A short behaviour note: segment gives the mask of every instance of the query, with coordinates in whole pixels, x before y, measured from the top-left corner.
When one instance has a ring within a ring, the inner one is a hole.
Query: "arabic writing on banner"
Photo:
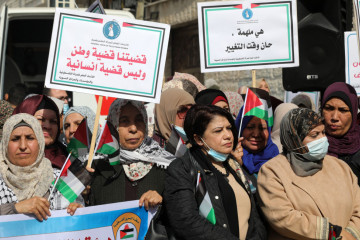
[[[45,84],[47,87],[106,96],[152,102],[159,102],[168,42],[170,26],[164,24],[121,18],[112,16],[62,9],[56,10]]]
[[[358,45],[358,39],[356,33],[357,32],[345,32],[345,56],[346,82],[354,87],[356,91],[358,96],[360,96],[360,63]]]
[[[114,240],[125,239],[129,240],[144,239],[150,222],[155,212],[154,208],[147,211],[143,208],[138,208],[138,201],[124,202],[120,203],[101,205],[94,207],[78,208],[74,216],[70,216],[65,210],[51,212],[52,216],[41,223],[32,217],[23,214],[13,215],[8,215],[0,216],[0,239],[34,240],[32,239],[43,240],[53,239],[62,240],[76,239],[79,240]]]
[[[296,3],[294,0],[267,1],[261,0],[254,2],[247,0],[248,1],[227,2],[206,2],[198,3],[199,40],[201,57],[201,72],[227,71],[251,69],[287,67],[295,67],[299,65],[298,54],[298,45],[297,26]]]

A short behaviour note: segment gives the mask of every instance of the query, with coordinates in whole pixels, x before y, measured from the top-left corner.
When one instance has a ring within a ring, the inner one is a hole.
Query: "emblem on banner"
[[[121,29],[120,25],[116,22],[114,21],[110,21],[106,23],[103,28],[103,33],[105,37],[112,40],[117,38],[120,35]]]
[[[138,238],[140,227],[141,221],[140,217],[133,213],[125,213],[121,215],[113,222],[112,226],[115,240],[121,239],[134,240]]]
[[[247,9],[244,10],[242,14],[243,18],[247,19],[247,20],[251,19],[253,15],[253,11],[252,10],[247,8]]]

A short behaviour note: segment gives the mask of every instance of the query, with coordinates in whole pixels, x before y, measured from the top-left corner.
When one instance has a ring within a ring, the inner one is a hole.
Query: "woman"
[[[257,174],[263,164],[272,158],[278,155],[279,151],[276,145],[272,142],[271,137],[271,127],[269,127],[268,122],[255,116],[248,116],[242,117],[243,108],[241,108],[238,116],[236,120],[236,126],[239,127],[241,123],[240,136],[244,138],[242,142],[243,150],[244,154],[242,160],[244,166],[248,173],[257,177]]]
[[[162,203],[162,194],[164,186],[164,169],[160,166],[167,167],[174,158],[174,156],[164,150],[153,140],[147,136],[147,116],[144,104],[140,102],[121,99],[116,99],[112,104],[109,111],[108,120],[117,130],[119,134],[120,152],[119,156],[121,164],[112,166],[106,161],[102,160],[94,161],[95,165],[95,173],[92,185],[91,184],[90,204],[95,205],[134,200],[139,200],[139,206],[145,205],[146,209],[150,206],[155,206]]]
[[[345,239],[360,239],[360,193],[356,177],[344,162],[327,154],[328,143],[325,133],[325,128],[321,116],[308,108],[296,108],[286,114],[281,123],[281,131],[280,136],[283,147],[283,153],[264,164],[260,170],[258,178],[258,191],[261,199],[263,212],[272,228],[270,239],[337,239],[341,236]]]
[[[231,158],[231,154],[242,153],[241,144],[237,144],[236,131],[231,114],[217,106],[194,105],[189,111],[185,121],[185,131],[192,145],[189,151],[182,157],[177,159],[169,165],[166,176],[164,198],[166,213],[168,217],[168,222],[176,238],[183,239],[266,239],[266,230],[257,212],[252,194],[249,189],[248,181],[239,164]]]
[[[274,113],[274,123],[271,134],[271,138],[273,142],[278,147],[280,154],[282,151],[282,145],[280,141],[280,125],[281,121],[286,113],[292,109],[297,108],[299,107],[292,103],[283,103],[278,106]]]
[[[229,103],[227,98],[225,94],[221,90],[213,89],[206,89],[198,93],[195,99],[196,104],[210,105],[214,105],[224,109],[230,112]]]
[[[47,199],[53,187],[51,183],[60,173],[60,171],[52,168],[51,163],[48,159],[44,157],[45,140],[42,131],[42,129],[36,118],[28,114],[17,114],[10,117],[6,122],[4,126],[3,137],[0,150],[0,215],[23,213],[24,214],[33,214],[39,221],[46,220],[50,214],[49,209],[53,210],[58,208],[54,206],[61,206],[58,201],[61,196],[57,190],[50,199],[50,203]],[[67,205],[68,212],[73,215],[76,209],[82,205],[76,202]]]
[[[14,110],[13,114],[23,113],[27,113],[34,116],[37,118],[42,128],[43,133],[45,140],[45,157],[51,161],[53,167],[56,168],[61,169],[66,159],[66,152],[65,148],[58,140],[60,133],[60,122],[59,111],[55,103],[51,99],[44,95],[36,95],[26,99],[18,106]]]
[[[360,186],[360,127],[356,123],[358,104],[356,90],[351,86],[342,82],[336,82],[329,86],[324,93],[322,104],[322,112],[325,122],[325,128],[329,143],[329,154],[345,161],[350,167],[358,178]]]
[[[63,131],[65,135],[65,139],[67,144],[69,143],[71,138],[72,138],[78,127],[84,118],[86,117],[87,124],[90,131],[92,132],[94,128],[95,117],[95,113],[88,107],[84,106],[77,106],[75,107],[71,107],[66,113],[63,120]]]
[[[161,147],[165,147],[165,146],[169,139],[173,129],[173,126],[177,126],[182,130],[186,113],[191,106],[195,103],[193,97],[188,93],[181,89],[173,88],[162,92],[160,103],[155,106],[155,130],[154,134],[153,139],[159,143]]]

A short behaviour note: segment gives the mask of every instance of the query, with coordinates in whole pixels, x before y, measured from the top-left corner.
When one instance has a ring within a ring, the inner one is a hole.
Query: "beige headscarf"
[[[283,151],[281,142],[280,141],[280,125],[281,121],[284,117],[286,113],[293,109],[298,108],[298,106],[292,103],[282,103],[275,109],[274,116],[274,124],[272,129],[271,138],[274,144],[275,143],[276,144],[278,148],[280,153]]]
[[[31,115],[24,113],[20,113],[10,117],[5,123],[3,132],[3,136],[0,147],[0,173],[2,178],[6,184],[15,194],[19,202],[20,201],[25,200],[35,196],[43,197],[48,190],[54,178],[53,175],[53,171],[50,160],[44,157],[45,142],[41,127],[37,119]],[[39,145],[39,153],[36,160],[32,165],[23,167],[17,166],[11,163],[7,157],[8,147],[11,134],[14,129],[14,127],[22,121],[28,124],[34,132]]]
[[[171,135],[172,126],[175,122],[177,112],[180,106],[184,105],[195,104],[194,99],[190,94],[183,90],[175,88],[172,88],[162,92],[160,103],[155,106],[155,130],[163,136],[167,141]]]

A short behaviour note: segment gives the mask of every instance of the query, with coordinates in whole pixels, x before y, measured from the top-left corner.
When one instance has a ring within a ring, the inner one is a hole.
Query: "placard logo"
[[[112,223],[113,232],[115,240],[120,239],[132,240],[136,240],[138,238],[140,227],[141,221],[140,217],[133,213],[125,213],[121,215]]]
[[[253,11],[252,10],[247,8],[247,9],[244,10],[242,14],[243,18],[247,19],[247,20],[251,19],[253,15]]]
[[[114,21],[110,21],[106,23],[103,28],[103,33],[105,37],[112,40],[117,38],[120,35],[121,29],[120,25],[116,22]]]

